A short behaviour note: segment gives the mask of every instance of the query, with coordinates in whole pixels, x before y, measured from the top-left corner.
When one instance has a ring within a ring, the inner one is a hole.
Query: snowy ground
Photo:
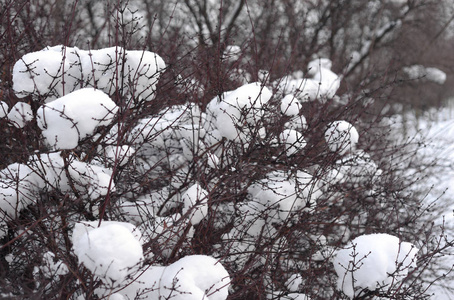
[[[443,220],[450,233],[447,234],[453,239],[454,225],[454,106],[449,106],[439,110],[435,110],[425,113],[422,117],[416,118],[411,116],[406,118],[405,123],[408,124],[407,129],[406,136],[418,135],[426,140],[426,146],[419,149],[418,153],[422,159],[431,160],[435,158],[436,166],[434,166],[430,177],[425,180],[427,187],[433,187],[426,200],[428,203],[436,200],[438,205],[443,208],[442,213],[439,213],[438,224],[442,224]],[[431,290],[435,294],[432,299],[439,300],[447,300],[454,299],[454,294],[445,291],[438,287],[432,287]],[[445,266],[454,265],[454,256],[446,258]],[[451,272],[447,278],[448,285],[452,286],[450,283],[454,282],[454,276]]]

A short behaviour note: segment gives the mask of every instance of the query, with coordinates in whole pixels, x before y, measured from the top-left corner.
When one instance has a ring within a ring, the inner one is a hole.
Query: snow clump
[[[109,125],[113,121],[118,108],[108,95],[99,90],[91,88],[87,88],[78,90],[40,107],[37,112],[37,118],[38,124],[47,143],[57,150],[70,149],[76,148],[81,140],[93,134],[97,127]]]
[[[339,153],[341,155],[354,151],[358,142],[359,138],[358,132],[354,126],[349,123],[345,121],[336,121],[329,124],[327,129],[325,132],[325,139],[327,143],[328,147],[330,151]]]
[[[135,299],[137,295],[140,295],[140,299],[154,300],[159,299],[187,300],[199,300],[203,299],[218,300],[223,300],[227,299],[230,282],[230,277],[228,273],[219,261],[212,257],[203,255],[191,255],[182,258],[168,266],[144,266],[144,270],[136,280],[124,284],[122,288],[114,294],[109,290],[98,289],[98,296],[114,296],[114,299]]]
[[[396,284],[406,277],[410,267],[416,267],[416,255],[418,250],[413,244],[406,242],[401,242],[397,237],[387,234],[371,234],[359,236],[350,242],[345,248],[338,251],[335,256],[333,262],[335,270],[338,276],[337,287],[341,290],[351,299],[359,295],[366,289],[370,291],[384,288],[388,289],[391,285]]]
[[[306,142],[304,139],[303,135],[299,132],[295,130],[291,129],[286,129],[279,135],[279,139],[281,143],[285,146],[285,151],[287,156],[290,156],[296,153],[302,149],[306,146]]]
[[[200,184],[196,183],[189,188],[182,196],[182,200],[184,204],[183,209],[183,214],[189,213],[190,217],[189,217],[191,224],[196,225],[207,215],[208,211],[208,192],[201,187]]]
[[[26,124],[28,122],[32,120],[33,120],[33,113],[31,107],[28,103],[22,102],[17,102],[11,109],[7,116],[8,120],[17,128],[23,128]],[[2,111],[4,107],[2,104]]]
[[[161,57],[152,52],[135,50],[127,51],[120,47],[114,47],[96,50],[81,50],[76,47],[66,47],[61,45],[47,47],[40,51],[28,53],[15,63],[13,70],[13,89],[18,97],[25,97],[29,95],[37,95],[46,96],[46,101],[51,101],[83,87],[91,86],[102,90],[109,95],[118,90],[136,98],[149,101],[153,99],[159,77],[166,65]],[[117,81],[126,83],[121,88],[117,87]],[[121,72],[123,78],[117,78]],[[117,70],[124,70],[118,73]]]
[[[442,85],[445,83],[447,77],[446,73],[437,68],[431,67],[425,67],[421,65],[411,65],[413,66],[404,67],[403,70],[411,80],[423,79]]]
[[[49,251],[43,254],[43,263],[39,268],[35,266],[35,272],[38,272],[37,268],[46,278],[51,278],[55,276],[65,275],[69,273],[69,271],[67,265],[60,260],[55,261],[55,254]]]
[[[73,237],[73,244],[74,252],[78,258],[79,262],[89,269],[92,273],[96,275],[107,284],[117,285],[123,283],[127,277],[135,273],[143,259],[142,245],[134,234],[134,229],[118,222],[103,222],[100,227],[92,228],[83,224],[79,223],[75,225]]]
[[[301,108],[301,104],[298,101],[295,96],[291,95],[286,95],[282,100],[280,108],[282,113],[287,116],[295,116],[299,113]]]
[[[34,202],[39,192],[48,189],[57,189],[64,193],[72,193],[74,188],[81,196],[85,196],[91,199],[96,199],[107,194],[109,187],[111,191],[115,190],[115,184],[111,180],[112,171],[109,169],[81,162],[72,157],[67,157],[66,164],[60,152],[30,156],[28,163],[23,164],[15,163],[9,165],[4,169],[0,171],[0,238],[7,234],[4,230],[7,220],[13,219],[17,218],[21,210]]]
[[[311,61],[308,65],[308,76],[304,77],[303,72],[297,72],[292,75],[277,80],[274,84],[283,95],[292,95],[298,99],[301,102],[313,101],[317,99],[322,102],[323,102],[334,97],[340,86],[340,77],[330,70],[332,64],[330,60],[325,58],[321,58]]]
[[[210,102],[207,107],[208,122],[211,122],[219,132],[221,136],[233,141],[238,140],[245,142],[249,140],[251,133],[248,126],[255,127],[263,115],[263,106],[269,101],[272,96],[271,91],[267,88],[260,85],[260,83],[252,83],[244,85],[233,91],[227,92],[222,95],[220,99],[217,97]]]

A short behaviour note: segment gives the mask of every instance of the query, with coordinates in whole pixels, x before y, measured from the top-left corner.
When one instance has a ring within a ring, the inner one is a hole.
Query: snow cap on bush
[[[101,226],[93,228],[93,224],[76,223],[72,239],[74,251],[80,263],[84,264],[91,272],[99,277],[107,284],[121,284],[127,277],[135,272],[144,257],[141,244],[138,237],[136,229],[132,224],[117,222],[105,222],[101,222]]]
[[[171,299],[180,300],[197,300],[201,299],[220,300],[225,300],[228,295],[228,288],[230,285],[230,276],[221,263],[211,257],[203,255],[187,256],[168,266],[163,270],[161,278],[160,291],[164,299],[171,295],[176,295]],[[175,287],[178,291],[172,290],[171,287]]]
[[[115,184],[111,180],[111,170],[76,160],[73,156],[68,157],[66,166],[63,158],[60,152],[51,153],[31,156],[26,164],[13,163],[9,165],[4,169],[0,171],[0,223],[9,218],[13,219],[17,218],[21,210],[34,202],[36,197],[42,190],[52,188],[58,189],[63,193],[72,193],[75,189],[81,196],[85,196],[91,199],[96,199],[100,196],[106,195],[109,189],[111,191],[115,190]],[[2,229],[0,237],[5,233]]]
[[[182,200],[184,204],[183,209],[183,214],[186,214],[189,210],[189,217],[191,224],[195,225],[199,223],[207,214],[208,210],[208,192],[201,187],[199,183],[196,183],[189,188],[182,196]]]
[[[3,101],[0,101],[0,119],[6,117],[8,113],[9,108],[7,103]]]
[[[207,112],[213,114],[215,126],[222,136],[230,140],[234,140],[239,137],[242,140],[246,140],[247,124],[251,125],[255,125],[263,115],[263,111],[262,106],[266,104],[270,99],[272,95],[271,91],[257,82],[244,85],[233,91],[224,93],[223,98],[219,103],[218,97],[214,98],[207,106]]]
[[[66,47],[61,45],[47,47],[40,51],[28,53],[15,63],[13,71],[13,89],[18,97],[24,97],[28,95],[37,95],[46,96],[48,102],[83,87],[91,86],[100,89],[109,94],[115,92],[117,88],[122,92],[141,99],[149,100],[153,99],[158,79],[165,66],[164,62],[161,57],[154,53],[148,51],[132,50],[125,50],[120,47],[113,47],[89,51],[81,50],[76,47]],[[117,78],[119,82],[126,82],[125,86],[120,88],[116,86]],[[121,76],[117,70],[122,70]]]
[[[287,220],[291,213],[301,210],[310,211],[315,205],[317,200],[320,196],[321,192],[317,182],[310,174],[302,171],[297,171],[295,175],[282,171],[275,171],[270,173],[263,179],[253,184],[248,188],[248,192],[259,205],[253,205],[258,209],[257,214],[262,215],[265,211],[276,222],[282,222]]]
[[[109,125],[113,120],[118,108],[108,95],[99,90],[91,88],[84,88],[76,91],[40,107],[37,112],[38,125],[41,129],[44,136],[48,144],[54,147],[54,149],[71,149],[76,148],[81,140],[93,134],[98,126]]]
[[[146,266],[144,272],[135,280],[128,283],[115,294],[116,299],[134,299],[140,294],[140,299],[147,300],[167,299],[178,300],[226,300],[228,296],[228,291],[230,284],[230,276],[221,263],[212,257],[203,255],[192,255],[184,257],[173,263],[167,266]],[[98,295],[102,297],[110,295],[108,290]]]
[[[275,82],[275,84],[280,91],[285,95],[292,95],[297,98],[301,102],[312,101],[317,99],[322,102],[323,102],[327,99],[333,98],[340,86],[340,77],[330,70],[331,66],[331,61],[325,58],[321,58],[310,62],[308,65],[308,74],[310,78],[305,78],[303,72],[296,72],[291,75],[283,77]]]
[[[33,113],[31,107],[28,103],[22,102],[17,102],[11,109],[7,116],[8,120],[17,128],[22,128],[25,126],[27,122],[31,121],[33,118]]]
[[[299,132],[295,130],[291,129],[286,129],[279,135],[279,139],[281,143],[285,146],[286,156],[290,156],[296,153],[302,149],[306,146],[306,142],[304,139],[303,135]]]
[[[301,104],[298,101],[294,95],[288,94],[290,95],[287,95],[282,99],[280,109],[281,107],[281,111],[284,115],[291,116],[295,116],[299,113],[301,108]]]
[[[401,242],[397,237],[387,234],[371,234],[359,236],[350,242],[345,248],[338,251],[335,256],[333,262],[335,270],[338,276],[337,284],[339,289],[343,291],[351,299],[360,294],[363,289],[367,289],[371,291],[382,288],[388,289],[393,284],[397,283],[407,276],[410,267],[416,267],[416,255],[418,250],[413,244],[406,242]]]
[[[343,155],[356,149],[356,145],[359,139],[359,135],[355,127],[349,123],[345,121],[336,121],[329,124],[327,129],[325,132],[325,140],[327,144],[330,151],[340,153],[338,154]]]

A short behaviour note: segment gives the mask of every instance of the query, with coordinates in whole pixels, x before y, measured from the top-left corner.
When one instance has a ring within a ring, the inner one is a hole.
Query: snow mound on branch
[[[17,102],[11,109],[7,116],[8,120],[17,128],[23,128],[26,124],[28,122],[32,120],[33,120],[33,113],[31,107],[28,103],[22,102]]]
[[[341,184],[350,183],[356,186],[362,184],[373,183],[380,178],[382,171],[372,159],[369,154],[361,150],[356,150],[351,153],[346,155],[340,159],[336,161],[332,168],[328,172],[325,180],[331,184]]]
[[[74,252],[78,258],[78,260],[94,274],[101,278],[107,284],[111,284],[115,285],[123,283],[127,277],[136,272],[144,257],[141,244],[129,227],[117,222],[103,222],[100,227],[92,228],[80,223],[76,224],[72,240],[73,244]]]
[[[274,83],[282,94],[287,95],[292,95],[297,98],[301,102],[312,101],[317,99],[322,102],[326,100],[334,97],[340,86],[340,77],[330,70],[332,64],[330,60],[325,58],[321,58],[310,62],[308,65],[308,78],[303,78],[304,74],[301,72],[296,72],[293,74],[280,79]]]
[[[112,171],[108,169],[78,161],[73,157],[67,158],[67,167],[65,167],[65,161],[59,152],[31,156],[26,164],[15,163],[8,166],[4,169],[0,171],[0,224],[4,224],[8,219],[16,219],[21,210],[34,202],[38,193],[45,189],[55,189],[59,190],[63,193],[69,193],[74,192],[73,188],[82,196],[88,197],[92,199],[96,199],[100,196],[106,195],[110,187],[111,191],[115,189],[114,183],[110,180]],[[7,233],[3,231],[0,231],[0,237]]]
[[[183,214],[189,213],[189,217],[191,224],[195,225],[199,223],[202,219],[206,217],[208,212],[208,192],[201,187],[200,184],[196,183],[189,188],[182,196],[182,200],[184,205],[183,208]]]
[[[336,121],[329,124],[327,129],[325,132],[325,141],[327,142],[329,150],[333,152],[337,152],[342,155],[355,150],[359,139],[359,135],[355,127],[349,123],[345,121]]]
[[[263,179],[249,187],[248,192],[256,202],[262,204],[264,210],[267,210],[267,214],[278,222],[282,222],[287,220],[292,212],[303,210],[310,211],[315,205],[317,199],[322,195],[317,181],[308,173],[301,171],[297,171],[296,174],[289,174],[283,171],[276,171],[270,173]],[[259,214],[265,212],[261,211]]]
[[[55,254],[49,251],[43,254],[43,263],[39,268],[40,272],[47,278],[51,278],[57,275],[65,275],[69,273],[69,271],[67,265],[60,260],[55,261]]]
[[[7,103],[3,101],[0,101],[0,119],[6,117],[8,113],[9,108]]]
[[[15,63],[13,70],[13,89],[18,97],[24,97],[28,95],[37,95],[46,96],[48,101],[61,97],[82,87],[92,86],[110,94],[118,90],[136,98],[149,100],[153,99],[159,77],[166,65],[161,57],[154,53],[148,51],[126,50],[120,47],[114,47],[87,51],[81,50],[76,47],[59,46],[47,47],[40,51],[28,53]],[[119,82],[125,83],[123,87],[118,87]]]
[[[264,87],[259,83],[253,83],[244,85],[233,91],[224,93],[220,100],[217,96],[207,106],[207,112],[213,119],[212,123],[222,136],[232,141],[238,138],[243,141],[248,140],[248,125],[256,126],[257,122],[263,117],[263,111],[262,107],[269,101],[272,96],[271,92],[268,88]]]
[[[290,156],[296,153],[302,149],[306,146],[306,142],[304,139],[303,135],[299,132],[293,129],[285,129],[279,136],[279,138],[280,142],[284,145],[286,154],[288,156]]]
[[[169,288],[178,284],[178,289],[182,291],[174,299],[188,300],[193,299],[195,300],[207,298],[211,300],[223,300],[227,298],[228,294],[228,288],[230,284],[230,276],[223,266],[215,259],[211,257],[202,255],[194,255],[185,257],[165,268],[162,273],[161,282],[161,295],[169,296],[176,293]],[[185,291],[191,294],[182,293]]]
[[[109,165],[115,165],[116,163],[120,166],[123,166],[128,163],[128,162],[133,156],[135,152],[135,151],[131,146],[127,145],[118,146],[116,145],[109,145],[101,149],[104,155],[105,160],[107,161]]]
[[[227,45],[223,53],[222,58],[232,62],[239,60],[241,58],[241,54],[242,52],[240,47],[236,45]]]
[[[303,282],[303,277],[300,275],[302,274],[292,274],[285,284],[288,290],[292,292],[297,292],[299,288],[299,287]]]
[[[339,250],[336,254],[333,262],[335,270],[338,276],[338,288],[344,292],[351,299],[361,294],[363,289],[367,289],[370,291],[383,288],[388,288],[392,285],[397,283],[407,276],[410,267],[416,267],[416,255],[418,250],[413,244],[406,242],[401,242],[397,237],[386,234],[371,234],[360,236],[349,242],[346,248]]]
[[[402,70],[407,74],[408,78],[415,80],[418,79],[423,79],[442,85],[445,83],[446,79],[446,73],[439,69],[431,67],[425,67],[421,65],[413,65],[408,67],[404,67]]]
[[[427,81],[431,81],[438,84],[443,85],[445,82],[447,77],[446,73],[437,68],[431,67],[425,67],[421,65],[411,65],[413,66],[404,67],[403,70],[407,75],[409,78],[414,80],[419,79],[426,79]]]
[[[57,150],[64,149],[71,149],[76,148],[81,140],[93,134],[97,127],[109,125],[113,120],[118,108],[108,95],[99,90],[91,88],[86,88],[78,90],[40,107],[37,112],[37,118],[38,124],[48,144]]]
[[[152,300],[161,299],[184,300],[199,300],[203,299],[218,300],[225,300],[228,296],[228,289],[230,285],[230,276],[223,266],[215,259],[211,257],[203,255],[193,255],[184,257],[170,265],[166,267],[162,266],[148,266],[138,279],[127,285],[118,292],[114,294],[119,299],[135,299],[136,295],[141,295],[140,299],[147,299]],[[110,292],[106,291],[106,295]]]
[[[206,149],[209,144],[206,138],[207,131],[203,125],[206,119],[205,113],[201,112],[198,106],[187,102],[186,104],[169,107],[148,118],[141,119],[138,123],[128,135],[128,144],[132,145],[136,151],[134,159],[144,171],[151,172],[159,176],[158,168],[164,167],[174,171],[170,179],[174,187],[180,187],[185,180],[187,173],[186,169],[195,156],[201,156],[206,153]]]
[[[291,116],[295,116],[299,114],[301,108],[301,104],[298,101],[295,96],[291,95],[287,95],[282,99],[280,109],[281,107],[281,111],[284,115]]]

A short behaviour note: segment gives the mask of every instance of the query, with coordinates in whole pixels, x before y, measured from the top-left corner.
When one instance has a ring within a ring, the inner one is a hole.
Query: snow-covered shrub
[[[59,2],[58,9],[20,0],[9,6],[3,21],[18,19],[18,27],[7,27],[6,37],[25,36],[15,49],[11,44],[0,57],[8,59],[0,75],[0,138],[0,149],[0,248],[0,296],[8,297],[82,300],[87,299],[341,299],[352,295],[423,299],[430,259],[450,246],[448,238],[437,240],[420,196],[408,192],[417,177],[404,169],[415,163],[405,147],[388,142],[393,138],[380,114],[388,108],[382,101],[394,98],[383,75],[390,67],[374,60],[387,56],[377,48],[386,46],[414,8],[409,2],[377,1],[338,3],[334,1],[226,1],[221,8],[214,0],[202,5],[196,1],[161,2],[158,10],[155,1],[79,2],[70,4],[74,22],[44,23],[34,33],[43,38],[42,43],[23,26],[24,15],[37,13],[36,23],[61,11],[66,18],[66,1]],[[356,247],[365,269],[354,261],[355,270],[348,270],[350,250]],[[50,41],[44,34],[57,27],[66,29]],[[18,11],[14,19],[10,14],[23,1],[31,8]],[[393,254],[401,266],[391,263],[383,274],[383,267]],[[418,245],[421,260],[414,264],[416,248],[407,249],[410,244]],[[350,278],[350,289],[338,284],[340,277]],[[384,232],[364,244],[361,240],[375,232]],[[378,274],[372,283],[364,279],[363,273]],[[381,261],[375,269],[365,264],[370,256],[371,264]],[[383,250],[376,256],[368,246]],[[395,240],[384,233],[400,235]],[[408,261],[401,250],[408,250]],[[432,72],[440,80],[442,73]]]

